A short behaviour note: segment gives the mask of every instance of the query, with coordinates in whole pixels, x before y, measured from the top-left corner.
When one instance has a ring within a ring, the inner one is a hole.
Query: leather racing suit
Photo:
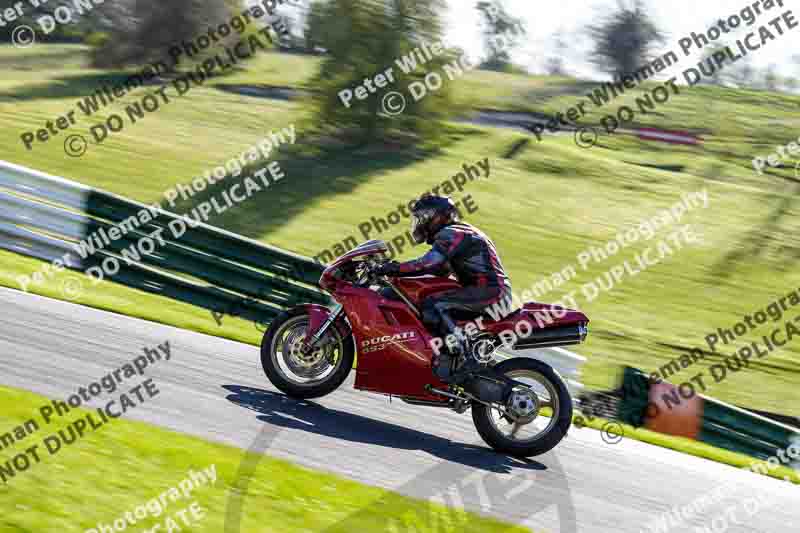
[[[482,232],[470,224],[459,222],[453,222],[441,228],[434,236],[432,249],[419,259],[397,264],[398,276],[415,276],[427,274],[446,275],[450,272],[454,273],[462,288],[430,296],[422,302],[422,321],[432,331],[445,337],[456,332],[456,326],[451,315],[452,310],[466,312],[474,319],[488,308],[507,299],[499,309],[511,311],[511,286],[493,242]]]

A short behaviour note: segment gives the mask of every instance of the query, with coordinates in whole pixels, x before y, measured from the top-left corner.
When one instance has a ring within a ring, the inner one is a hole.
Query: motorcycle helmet
[[[433,244],[433,240],[435,236],[442,227],[443,227],[458,220],[458,214],[456,206],[449,197],[437,196],[429,194],[425,194],[417,200],[411,208],[411,230],[412,236],[417,243],[427,242],[429,244]]]

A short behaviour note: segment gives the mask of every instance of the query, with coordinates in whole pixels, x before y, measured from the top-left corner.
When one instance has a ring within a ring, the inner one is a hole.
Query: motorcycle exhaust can
[[[573,325],[553,327],[534,331],[524,338],[519,339],[513,346],[514,350],[579,344],[584,341],[588,333],[588,328],[585,322]]]

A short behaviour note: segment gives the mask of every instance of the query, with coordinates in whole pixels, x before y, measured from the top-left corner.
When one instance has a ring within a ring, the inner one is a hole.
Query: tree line
[[[447,8],[446,0],[312,0],[306,4],[286,3],[275,12],[289,32],[289,37],[275,43],[278,52],[320,55],[321,63],[311,85],[315,90],[311,105],[319,133],[332,133],[356,143],[366,143],[379,138],[403,136],[417,140],[438,138],[444,118],[453,111],[452,96],[446,85],[419,101],[410,101],[401,116],[388,117],[382,112],[380,94],[370,96],[363,105],[343,106],[338,94],[344,90],[352,89],[394,63],[397,58],[413,53],[421,44],[442,41],[444,16]],[[70,24],[59,25],[53,32],[36,39],[53,42],[83,42],[92,46],[91,58],[95,68],[126,68],[149,64],[165,57],[169,48],[183,41],[190,41],[253,4],[238,0],[116,0],[104,3]],[[584,31],[592,43],[591,61],[617,80],[647,64],[667,39],[640,0],[618,0],[617,6]],[[501,0],[479,0],[470,7],[477,12],[485,52],[476,68],[501,72],[526,72],[513,61],[514,50],[524,44],[526,33],[524,21],[510,12]],[[798,88],[796,79],[779,76],[774,65],[760,76],[748,63],[707,81],[774,90]],[[411,69],[394,69],[396,87],[423,82],[427,73],[457,59],[464,51],[451,49]],[[552,54],[543,61],[548,74],[569,75],[565,58],[570,37],[554,31]],[[28,5],[22,23],[37,29],[36,20],[43,15],[52,15],[59,6],[72,6],[72,0],[51,0],[35,8]],[[520,38],[511,44],[500,39],[511,31]],[[16,24],[0,28],[0,34],[10,34]],[[247,32],[258,32],[257,22],[251,21]],[[227,39],[241,39],[236,34]]]

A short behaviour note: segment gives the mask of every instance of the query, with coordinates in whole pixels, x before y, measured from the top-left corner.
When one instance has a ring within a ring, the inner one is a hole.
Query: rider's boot
[[[481,363],[474,358],[471,352],[471,347],[466,339],[459,338],[457,342],[447,348],[454,363],[455,371],[448,370],[447,374],[443,376],[437,372],[437,374],[445,383],[452,384],[459,384],[470,375],[483,369]]]

